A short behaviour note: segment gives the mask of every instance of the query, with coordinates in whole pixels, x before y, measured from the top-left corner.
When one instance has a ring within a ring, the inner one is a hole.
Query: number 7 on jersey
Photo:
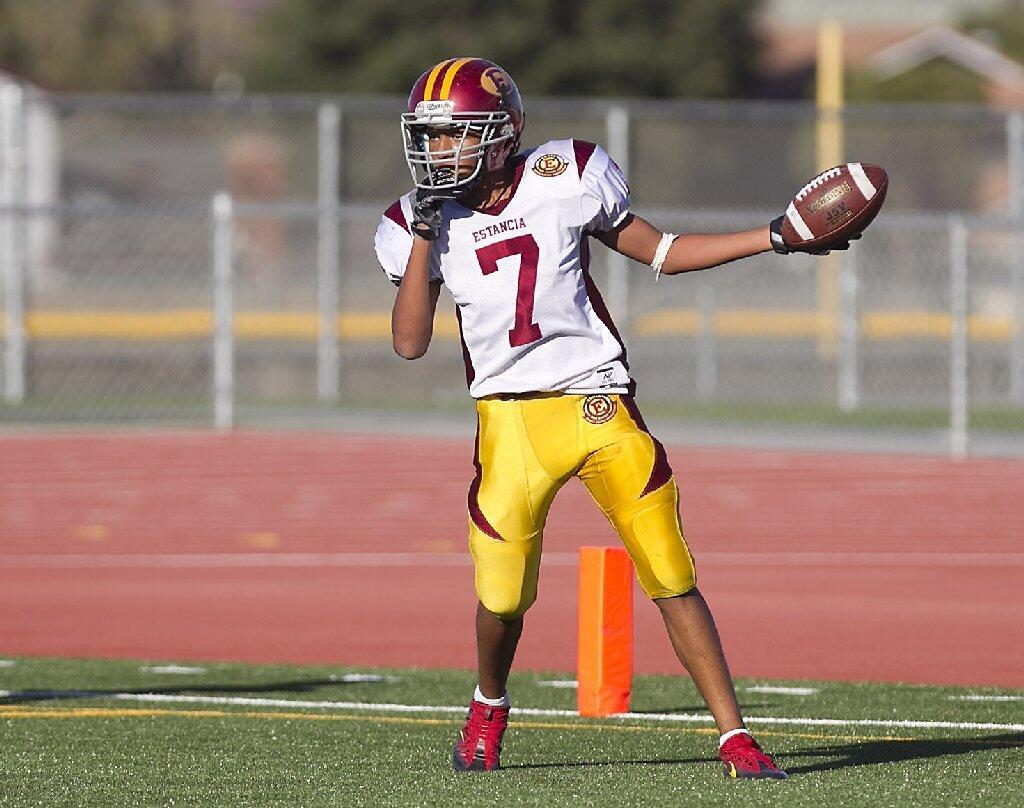
[[[539,325],[533,322],[533,318],[539,256],[539,248],[532,235],[525,234],[476,249],[476,255],[482,271],[485,276],[497,271],[499,259],[519,255],[520,259],[514,323],[513,327],[509,332],[509,342],[512,347],[519,347],[539,340],[542,335]]]

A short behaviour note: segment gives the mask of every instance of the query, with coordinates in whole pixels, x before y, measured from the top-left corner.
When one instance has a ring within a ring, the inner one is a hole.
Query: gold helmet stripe
[[[448,68],[443,80],[440,92],[439,100],[447,100],[454,80],[457,74],[462,67],[469,62],[474,60],[471,56],[470,58],[463,58],[458,60]]]
[[[430,72],[425,87],[423,95],[423,100],[437,100],[431,97],[436,80],[444,68],[452,64],[455,60],[449,59],[434,66]]]

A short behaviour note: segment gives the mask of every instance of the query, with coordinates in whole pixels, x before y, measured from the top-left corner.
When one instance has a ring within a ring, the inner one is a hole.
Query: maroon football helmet
[[[456,194],[464,191],[486,173],[501,169],[518,150],[525,121],[521,99],[516,85],[504,70],[488,60],[470,57],[445,60],[421,75],[412,88],[408,102],[408,111],[401,116],[406,159],[416,187]],[[426,132],[430,129],[452,130],[454,145],[451,149],[430,151]],[[457,168],[465,158],[475,158],[474,168],[468,176],[460,177]],[[481,138],[478,145],[464,145],[468,132]]]

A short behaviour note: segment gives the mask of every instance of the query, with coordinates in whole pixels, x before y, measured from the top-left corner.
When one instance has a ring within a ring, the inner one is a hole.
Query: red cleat
[[[453,766],[456,771],[492,771],[500,768],[501,741],[507,727],[509,707],[494,707],[473,700],[470,705],[466,721],[454,746],[452,757]]]
[[[788,774],[774,763],[772,759],[762,751],[758,743],[748,734],[742,733],[732,737],[721,747],[719,755],[724,767],[724,772],[727,779],[787,779]]]

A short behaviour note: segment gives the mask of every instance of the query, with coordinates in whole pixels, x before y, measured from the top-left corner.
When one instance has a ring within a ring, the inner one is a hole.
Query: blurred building
[[[965,15],[1005,6],[1006,0],[861,0],[853,4],[837,0],[765,0],[762,18],[762,28],[766,45],[764,82],[760,94],[770,97],[804,97],[813,78],[816,53],[817,28],[825,20],[838,20],[844,28],[844,51],[849,67],[875,67],[880,53],[893,46],[908,42],[884,58],[888,75],[894,75],[896,61],[892,53],[912,52],[920,56],[932,49],[930,58],[946,58],[973,72],[978,72],[987,84],[998,52],[977,40],[956,33],[953,29]],[[1000,87],[988,94],[1003,103],[1008,99]],[[918,37],[937,26],[944,33]],[[923,62],[908,58],[915,66]],[[982,47],[991,52],[980,56]]]
[[[256,14],[274,3],[278,2],[278,0],[215,0],[222,6],[236,12],[244,14]]]

